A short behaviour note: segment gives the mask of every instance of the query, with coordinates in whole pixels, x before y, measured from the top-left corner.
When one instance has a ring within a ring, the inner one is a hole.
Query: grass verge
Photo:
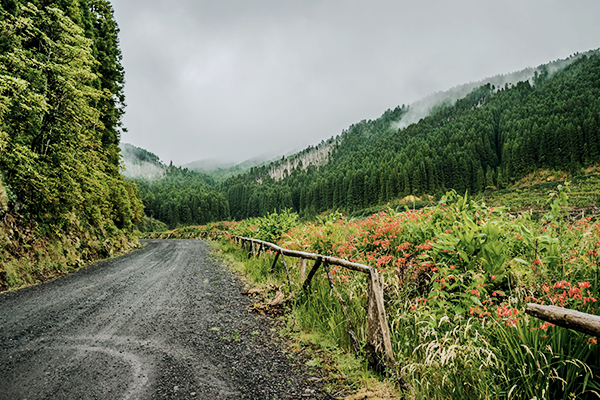
[[[211,242],[216,254],[247,284],[246,289],[259,294],[257,301],[262,304],[255,308],[264,310],[280,292],[290,300],[285,303],[283,315],[279,316],[280,328],[280,335],[286,339],[288,351],[291,357],[303,356],[308,358],[306,365],[321,373],[324,381],[324,388],[336,398],[353,400],[358,399],[392,399],[401,397],[392,380],[386,379],[369,368],[367,360],[349,351],[350,345],[345,323],[336,299],[332,295],[325,279],[317,273],[309,294],[301,292],[298,260],[286,259],[291,268],[292,291],[288,288],[285,271],[279,264],[272,273],[268,273],[273,263],[273,256],[269,255],[249,259],[246,252],[234,244],[224,240],[220,242]],[[349,302],[349,309],[359,337],[366,335],[366,325],[360,322],[360,314],[364,312],[363,301]]]

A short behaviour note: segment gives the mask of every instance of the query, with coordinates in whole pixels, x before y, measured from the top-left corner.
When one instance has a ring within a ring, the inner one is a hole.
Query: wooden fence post
[[[373,358],[383,350],[389,363],[393,363],[394,359],[391,341],[383,299],[383,278],[379,276],[378,272],[372,268],[368,278],[368,300],[367,313],[368,335],[368,345],[370,346]],[[376,365],[375,359],[371,361]]]
[[[249,251],[248,258],[251,258],[251,256],[254,256],[255,252],[255,246],[253,240],[251,243],[251,251]]]
[[[360,264],[353,263],[346,260],[326,257],[322,255],[284,249],[271,243],[240,237],[234,237],[235,241],[239,243],[246,249],[246,242],[249,242],[248,250],[249,258],[253,255],[260,256],[261,249],[267,257],[267,247],[276,253],[269,273],[274,272],[277,261],[280,255],[285,268],[289,287],[292,292],[290,272],[285,258],[284,251],[288,256],[300,258],[300,274],[303,290],[308,290],[312,279],[321,265],[323,265],[331,288],[340,303],[347,325],[348,333],[350,337],[355,351],[360,354],[360,347],[348,312],[346,303],[336,288],[328,266],[329,259],[335,265],[368,274],[368,293],[367,315],[368,335],[366,349],[369,360],[377,368],[386,368],[386,364],[381,359],[379,355],[383,353],[386,360],[390,365],[394,363],[394,356],[383,296],[384,281],[376,269]],[[316,260],[305,281],[307,257]],[[255,241],[259,244],[258,253],[256,253]]]
[[[288,267],[284,256],[283,251],[281,251],[281,255],[282,261],[285,267],[288,283],[290,289],[290,293],[292,292],[292,288],[290,276]]]
[[[275,266],[277,261],[280,254],[278,251],[276,254],[275,252],[275,258],[273,262],[272,266],[270,270],[270,273],[273,273],[274,271]]]

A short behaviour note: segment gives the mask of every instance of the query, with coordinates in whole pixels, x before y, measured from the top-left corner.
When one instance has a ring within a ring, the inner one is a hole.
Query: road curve
[[[77,272],[51,282],[0,295],[0,399],[255,399],[320,398],[319,389],[281,349],[268,319],[249,314],[246,308],[249,300],[240,294],[242,284],[221,265],[210,258],[208,243],[194,240],[146,240],[144,248],[121,257],[90,265]]]

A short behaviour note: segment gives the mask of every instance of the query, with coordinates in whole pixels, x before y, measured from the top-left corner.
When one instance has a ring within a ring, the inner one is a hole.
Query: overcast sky
[[[178,165],[201,159],[214,159],[240,162],[256,156],[288,153],[336,135],[353,123],[365,119],[375,119],[387,109],[413,102],[431,93],[498,74],[511,72],[600,47],[600,1],[513,0],[509,1],[475,0],[445,1],[399,0],[112,0],[120,30],[120,39],[126,76],[127,107],[124,122],[129,131],[121,139],[153,152],[166,162],[172,161]]]

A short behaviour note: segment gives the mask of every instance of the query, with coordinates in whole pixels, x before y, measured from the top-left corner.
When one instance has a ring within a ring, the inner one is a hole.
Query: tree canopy
[[[73,217],[105,236],[118,235],[120,231],[132,231],[134,223],[140,220],[143,210],[135,184],[125,181],[120,173],[120,140],[121,120],[124,110],[124,75],[118,43],[118,29],[111,4],[107,0],[18,1],[2,1],[0,8],[0,168],[8,199],[6,213],[23,215],[28,224],[36,224],[44,235],[69,230]]]

